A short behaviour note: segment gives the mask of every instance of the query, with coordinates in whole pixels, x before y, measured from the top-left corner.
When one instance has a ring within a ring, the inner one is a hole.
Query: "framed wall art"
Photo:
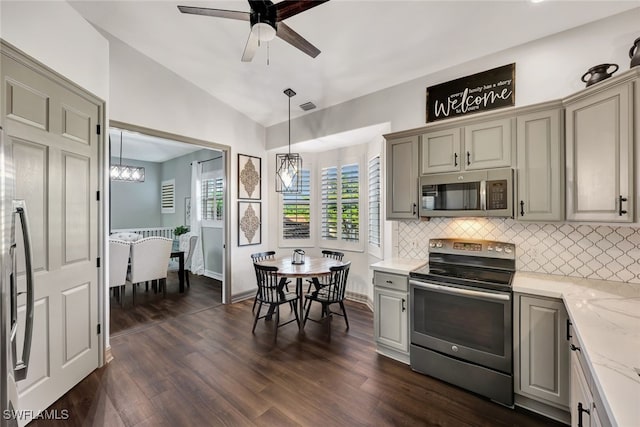
[[[261,202],[238,201],[238,246],[244,246],[261,244]]]
[[[261,158],[242,154],[238,154],[238,199],[261,200]]]

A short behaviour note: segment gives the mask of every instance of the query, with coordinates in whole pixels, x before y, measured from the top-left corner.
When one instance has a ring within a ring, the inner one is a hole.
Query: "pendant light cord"
[[[291,139],[291,105],[290,107],[291,101],[291,96],[289,96],[289,108],[288,125],[288,129],[289,137],[288,135],[289,149],[289,156],[291,153],[290,149]]]

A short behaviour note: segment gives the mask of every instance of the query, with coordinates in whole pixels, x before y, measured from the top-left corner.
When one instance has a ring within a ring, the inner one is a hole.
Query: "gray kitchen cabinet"
[[[453,172],[461,170],[461,127],[454,128],[426,133],[421,136],[421,164],[420,173],[425,174],[443,172]]]
[[[418,218],[418,206],[417,202],[418,192],[418,168],[419,136],[414,136],[388,139],[386,143],[387,167],[387,178],[386,217],[388,220],[399,219],[409,219]]]
[[[516,219],[523,221],[561,221],[564,217],[564,132],[562,124],[562,111],[559,107],[549,110],[520,115],[516,118],[517,136],[517,158],[518,192],[516,199]]]
[[[567,220],[575,221],[633,222],[634,216],[635,195],[633,177],[634,151],[634,86],[638,82],[625,78],[600,83],[566,100],[566,198]]]
[[[464,150],[462,162],[465,170],[471,170],[512,166],[512,145],[513,141],[512,132],[512,118],[509,117],[496,120],[484,121],[464,127]]]
[[[567,312],[561,300],[515,293],[514,298],[514,365],[514,391],[516,395],[516,404],[564,422],[568,421],[569,402],[570,394],[569,351],[566,339]]]
[[[374,271],[374,335],[378,352],[407,364],[409,363],[409,333],[408,326],[409,322],[408,301],[408,276]]]

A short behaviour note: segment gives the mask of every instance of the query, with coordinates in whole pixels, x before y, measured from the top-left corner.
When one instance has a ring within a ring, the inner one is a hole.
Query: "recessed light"
[[[530,0],[531,3],[540,3],[544,1],[545,0]]]

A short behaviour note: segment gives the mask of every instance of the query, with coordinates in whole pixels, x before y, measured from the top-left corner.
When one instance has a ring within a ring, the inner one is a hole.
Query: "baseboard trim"
[[[204,276],[217,280],[222,281],[222,273],[220,273],[208,270],[205,270],[204,275]]]
[[[352,301],[364,304],[373,312],[373,302],[368,296],[364,294],[347,291],[345,295],[345,298]]]
[[[231,303],[235,303],[248,299],[253,298],[256,294],[256,290],[249,290],[231,296]]]
[[[105,364],[109,363],[114,359],[111,346],[108,346],[105,350]]]

